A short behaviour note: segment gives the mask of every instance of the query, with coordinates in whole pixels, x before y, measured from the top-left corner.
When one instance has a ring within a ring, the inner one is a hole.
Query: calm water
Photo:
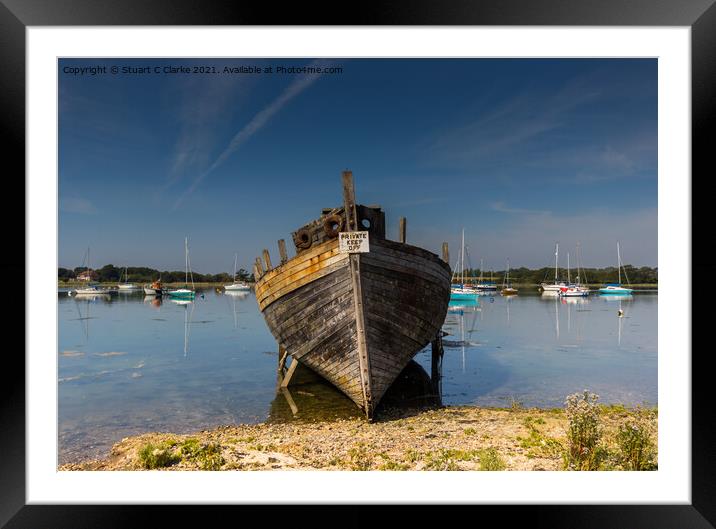
[[[150,299],[139,293],[92,299],[71,297],[59,292],[59,463],[105,455],[113,443],[126,436],[151,431],[187,432],[226,424],[288,419],[292,416],[285,398],[275,393],[277,348],[252,295],[229,295],[207,289],[190,304]],[[601,402],[657,403],[657,294],[647,293],[619,301],[594,296],[584,300],[563,300],[532,295],[484,297],[474,306],[451,306],[443,329],[447,332],[442,370],[442,401],[446,404],[474,404],[508,407],[514,399],[527,406],[562,407],[565,395],[587,388],[599,394]],[[299,408],[309,405],[337,415],[356,414],[357,408],[333,388],[316,382],[291,392]],[[430,347],[418,354],[411,381],[420,386],[431,369]],[[622,319],[616,314],[620,307],[625,311]]]

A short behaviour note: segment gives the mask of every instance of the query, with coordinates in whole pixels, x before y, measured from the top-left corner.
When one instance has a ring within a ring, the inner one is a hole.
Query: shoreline
[[[564,409],[524,408],[516,404],[511,408],[493,408],[469,406],[446,406],[438,408],[385,410],[375,422],[370,423],[361,418],[350,418],[315,421],[297,419],[289,422],[268,422],[222,426],[189,434],[151,433],[128,437],[114,444],[107,457],[57,466],[59,471],[119,470],[372,470],[564,470],[570,446],[568,431],[570,422]],[[604,459],[599,470],[629,470],[618,433],[636,420],[646,421],[649,437],[656,446],[658,408],[627,408],[621,405],[599,405],[595,408],[601,434],[600,449]]]

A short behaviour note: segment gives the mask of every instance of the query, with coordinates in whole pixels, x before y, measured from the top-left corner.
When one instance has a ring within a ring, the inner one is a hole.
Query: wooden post
[[[279,351],[278,358],[279,356],[278,365],[278,370],[279,374],[283,375],[284,370],[287,356],[287,352],[285,348],[284,347],[279,345]]]
[[[264,271],[262,263],[260,258],[258,256],[255,261],[255,265],[257,268],[260,275],[263,275]]]
[[[281,387],[280,389],[286,400],[294,416],[298,414],[298,408],[293,400],[290,392],[287,387]]]
[[[298,361],[296,358],[292,358],[291,364],[288,369],[280,385],[280,387],[284,388],[288,386],[293,375],[298,365]]]
[[[278,245],[280,257],[280,263],[282,264],[286,263],[288,259],[286,247],[284,239],[280,239],[279,241],[278,239]]]
[[[272,268],[270,257],[270,255],[267,249],[263,249],[263,256],[266,266],[266,271],[270,271]]]
[[[362,388],[364,409],[368,420],[372,419],[373,407],[370,365],[367,349],[360,271],[360,253],[349,254],[350,271],[353,287],[353,295],[357,337],[357,349]],[[356,231],[358,223],[355,199],[355,193],[352,175],[351,171],[343,171],[342,176],[344,206],[346,218],[347,231]]]
[[[254,262],[253,269],[254,277],[255,281],[259,281],[261,275],[258,269],[256,264]]]
[[[449,251],[448,244],[447,242],[443,242],[442,247],[442,257],[443,261],[449,264],[450,264],[449,257]]]
[[[399,242],[402,243],[406,243],[406,218],[404,217],[400,217],[399,222]]]
[[[432,341],[431,370],[431,384],[433,393],[440,401],[441,397],[441,367],[444,351],[442,343],[442,332],[439,330],[437,337]]]

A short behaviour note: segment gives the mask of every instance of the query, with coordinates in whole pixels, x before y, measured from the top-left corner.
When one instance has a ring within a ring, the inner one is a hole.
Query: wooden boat
[[[370,420],[383,395],[417,352],[436,339],[446,316],[450,292],[451,271],[447,261],[447,244],[443,245],[444,260],[426,250],[405,243],[405,222],[401,219],[400,242],[385,239],[385,216],[380,207],[355,204],[352,173],[346,170],[343,174],[343,207],[324,209],[321,216],[292,233],[297,255],[288,260],[284,240],[278,241],[282,264],[272,269],[269,251],[263,250],[264,264],[258,257],[254,266],[256,300],[270,330],[292,362],[289,372],[300,362],[333,384],[358,405]],[[367,233],[367,247],[351,248],[348,241]]]

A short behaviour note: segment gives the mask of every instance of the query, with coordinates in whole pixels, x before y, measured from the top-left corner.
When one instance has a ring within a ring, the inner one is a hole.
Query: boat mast
[[[464,227],[462,230],[462,238],[461,259],[461,284],[464,288],[464,256],[465,252],[464,233]]]
[[[570,265],[569,252],[567,252],[567,268],[568,282],[566,283],[570,284],[571,282],[570,269]]]
[[[189,286],[188,285],[188,239],[189,238],[185,237],[185,287]]]
[[[236,278],[237,260],[237,254],[235,254],[235,262],[234,267],[233,280],[234,284],[236,282]]]
[[[555,260],[555,284],[557,283],[558,271],[558,242],[556,243]]]
[[[617,245],[618,265],[618,271],[619,283],[621,286],[621,263],[620,254],[619,243],[617,240]]]

